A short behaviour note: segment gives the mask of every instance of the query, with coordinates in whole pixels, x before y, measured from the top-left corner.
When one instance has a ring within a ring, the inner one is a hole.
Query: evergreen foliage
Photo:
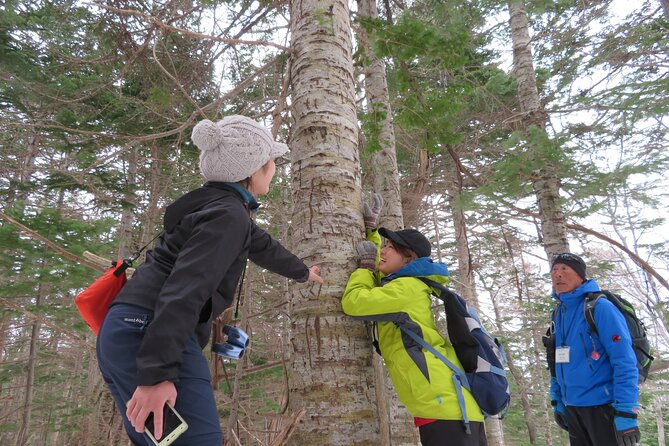
[[[537,424],[535,444],[560,444],[562,434],[548,416],[547,379],[541,341],[552,305],[533,183],[547,165],[559,179],[559,205],[571,227],[572,250],[587,255],[589,272],[602,286],[623,291],[638,305],[654,340],[660,368],[642,388],[641,428],[645,445],[657,445],[657,416],[669,425],[669,414],[655,412],[667,403],[667,355],[669,351],[669,290],[621,248],[637,255],[666,279],[669,251],[665,234],[667,147],[669,20],[656,1],[643,0],[623,14],[614,0],[587,2],[570,0],[526,2],[539,95],[549,119],[546,128],[522,125],[517,80],[507,61],[511,54],[505,2],[417,1],[380,3],[380,20],[356,18],[356,25],[365,29],[375,56],[385,60],[405,206],[405,221],[440,239],[438,252],[451,268],[456,288],[463,281],[452,211],[464,212],[468,248],[484,321],[503,340],[514,363],[511,411],[503,423],[507,445],[530,445],[529,420]],[[285,140],[291,129],[290,99],[286,97],[291,55],[265,42],[285,45],[287,6],[270,1],[138,2],[126,0],[103,6],[67,0],[6,0],[0,11],[0,212],[78,258],[88,251],[109,259],[125,255],[150,240],[160,230],[162,211],[174,198],[202,183],[197,171],[198,153],[188,137],[195,121],[235,113],[283,121],[278,137]],[[100,273],[64,256],[3,218],[0,229],[0,444],[14,444],[21,435],[27,444],[121,444],[123,433],[95,364],[93,336],[77,314],[71,299]],[[248,445],[259,432],[275,429],[286,402],[286,372],[281,362],[289,353],[290,310],[284,297],[289,284],[256,268],[250,280],[249,322],[254,341],[243,370],[268,364],[272,367],[242,376],[238,420],[248,431],[239,438]],[[282,242],[289,240],[291,207],[290,165],[279,166],[270,196],[265,198],[259,223]],[[389,115],[381,106],[358,111],[368,159],[380,148],[380,125]],[[227,363],[218,383],[221,416],[230,417],[233,402],[234,364]],[[326,8],[319,16],[324,30],[332,26]],[[226,41],[221,38],[260,41],[258,45]],[[577,230],[578,225],[596,230],[600,237]],[[358,62],[370,56],[358,47]],[[246,88],[226,96],[244,81]]]

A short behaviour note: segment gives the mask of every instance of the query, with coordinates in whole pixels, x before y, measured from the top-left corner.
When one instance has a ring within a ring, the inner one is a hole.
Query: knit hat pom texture
[[[275,142],[267,129],[255,121],[245,116],[235,115],[226,117],[215,123],[209,120],[200,121],[193,129],[192,136],[193,141],[200,151],[200,169],[203,175],[208,181],[223,182],[238,182],[251,176],[270,160],[283,155],[288,151],[287,145]]]

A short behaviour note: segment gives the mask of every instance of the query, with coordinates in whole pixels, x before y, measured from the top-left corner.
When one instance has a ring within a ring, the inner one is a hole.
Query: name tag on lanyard
[[[564,347],[557,347],[556,350],[556,363],[569,363],[569,359],[570,347],[566,346]]]

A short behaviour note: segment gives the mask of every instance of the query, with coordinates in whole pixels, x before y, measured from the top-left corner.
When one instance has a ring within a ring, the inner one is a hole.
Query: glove
[[[381,195],[375,192],[372,195],[373,203],[371,209],[368,203],[364,202],[363,205],[363,212],[364,224],[366,229],[376,229],[378,224],[378,219],[384,203]]]
[[[377,252],[377,248],[375,244],[369,241],[362,241],[356,246],[357,256],[359,268],[365,268],[373,272],[375,271],[376,267]]]
[[[566,408],[563,402],[561,394],[559,385],[555,376],[552,376],[550,382],[550,393],[551,405],[553,406],[554,418],[559,427],[567,431],[568,431],[568,427],[567,418]]]
[[[618,446],[634,446],[640,442],[640,431],[637,422],[637,415],[639,408],[638,404],[634,403],[613,403],[612,406],[614,410],[614,424],[616,433],[616,437]]]
[[[551,400],[551,405],[553,406],[554,418],[559,427],[568,432],[568,427],[566,411],[566,407],[562,401]]]

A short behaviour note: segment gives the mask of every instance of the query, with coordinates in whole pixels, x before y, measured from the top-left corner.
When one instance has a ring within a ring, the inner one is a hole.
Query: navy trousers
[[[111,392],[133,445],[140,446],[153,445],[148,437],[135,431],[126,416],[126,404],[132,396],[137,386],[137,376],[136,355],[141,344],[146,327],[150,324],[153,316],[151,311],[130,304],[119,304],[111,307],[100,330],[97,340],[97,354],[100,371]],[[213,393],[209,368],[195,335],[188,342],[183,353],[183,359],[178,380],[175,384],[177,395],[175,408],[190,427],[172,445],[177,446],[197,445],[202,446],[222,446],[223,438]]]

